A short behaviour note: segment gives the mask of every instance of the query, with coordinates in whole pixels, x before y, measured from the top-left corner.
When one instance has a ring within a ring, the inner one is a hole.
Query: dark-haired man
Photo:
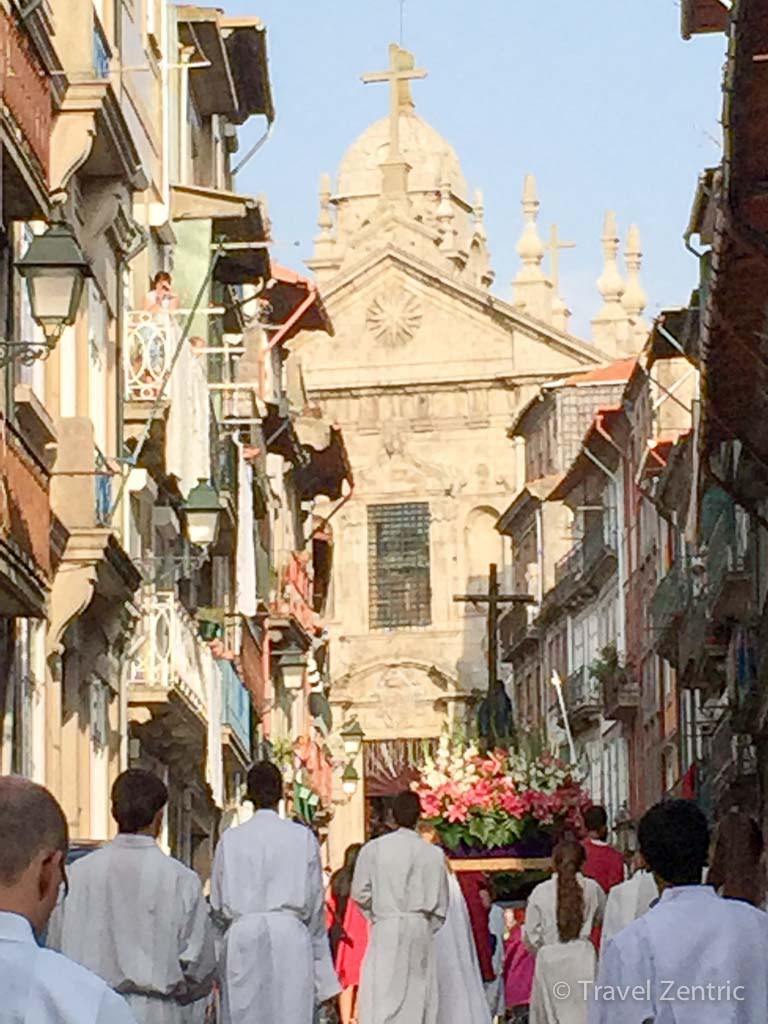
[[[308,827],[282,819],[277,813],[284,789],[280,769],[268,762],[260,762],[248,774],[248,796],[256,809],[252,820],[224,832],[217,848],[212,873],[211,906],[223,936],[219,967],[222,992],[222,1024],[312,1024],[316,1006],[335,998],[341,990],[333,968],[325,925],[323,877],[318,842]]]
[[[69,896],[53,915],[48,943],[96,973],[125,997],[140,1024],[184,1024],[198,1008],[193,1005],[210,992],[215,968],[213,932],[198,876],[180,862],[164,854],[157,844],[168,796],[164,783],[151,772],[133,769],[120,774],[112,788],[112,813],[120,831],[113,841],[72,865]]]
[[[675,800],[656,805],[647,812],[639,825],[639,842],[642,855],[655,876],[661,895],[658,903],[605,944],[590,1007],[590,1024],[751,1024],[768,1019],[768,915],[745,903],[720,899],[711,887],[700,884],[710,845],[706,819],[693,801]]]
[[[608,844],[608,817],[605,808],[599,805],[591,805],[584,814],[584,822],[587,835],[582,842],[587,856],[582,869],[583,875],[598,882],[606,893],[624,881],[625,875],[624,858],[618,850]]]
[[[449,890],[444,854],[440,849],[423,841],[415,830],[420,816],[420,801],[415,793],[406,790],[395,799],[393,809],[397,831],[367,843],[359,855],[354,875],[351,894],[372,924],[370,939],[362,971],[359,1001],[359,1024],[437,1024],[439,1007],[434,936],[444,924],[448,910]]]
[[[66,1021],[78,1024],[136,1024],[125,1001],[108,988],[102,979],[57,953],[40,948],[34,937],[43,934],[61,889],[66,887],[65,863],[68,847],[68,831],[65,817],[54,797],[44,788],[19,777],[0,776],[0,1024],[61,1024]]]

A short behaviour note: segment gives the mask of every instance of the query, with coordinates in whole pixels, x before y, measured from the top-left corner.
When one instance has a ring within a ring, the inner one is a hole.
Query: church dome
[[[435,192],[447,175],[454,195],[467,198],[467,186],[456,151],[434,128],[411,110],[400,110],[399,120],[400,152],[411,168],[408,180],[408,192]],[[382,186],[381,165],[388,157],[390,126],[389,117],[385,117],[368,127],[348,149],[339,168],[337,194],[338,199],[380,195]]]

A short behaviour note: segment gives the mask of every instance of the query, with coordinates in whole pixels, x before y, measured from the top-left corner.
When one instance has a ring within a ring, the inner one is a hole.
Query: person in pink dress
[[[327,899],[327,923],[335,967],[342,990],[339,1000],[339,1010],[342,1024],[354,1024],[357,1012],[357,998],[362,965],[368,943],[369,925],[350,895],[351,883],[361,844],[352,844],[346,851],[343,866],[332,876]]]
[[[504,975],[506,1004],[508,1012],[508,1018],[512,1024],[522,1024],[527,1021],[535,967],[535,956],[529,952],[523,941],[522,928],[525,918],[525,908],[509,908],[504,912],[510,932],[505,940]]]

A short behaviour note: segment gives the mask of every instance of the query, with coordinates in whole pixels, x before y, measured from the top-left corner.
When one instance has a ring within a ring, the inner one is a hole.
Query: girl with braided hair
[[[589,988],[596,974],[596,954],[590,938],[592,928],[601,923],[605,900],[605,896],[599,884],[581,873],[585,858],[585,851],[580,843],[572,839],[565,839],[558,844],[553,855],[554,876],[534,889],[528,901],[523,937],[527,948],[537,956],[530,1007],[530,1024],[586,1024]]]

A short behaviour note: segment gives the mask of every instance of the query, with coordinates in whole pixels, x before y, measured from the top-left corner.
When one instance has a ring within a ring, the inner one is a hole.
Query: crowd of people
[[[278,815],[284,785],[278,768],[266,762],[252,767],[247,784],[256,812],[250,821],[224,832],[216,849],[208,899],[196,874],[162,852],[158,843],[168,794],[162,781],[147,771],[128,770],[113,785],[112,808],[118,831],[116,838],[67,868],[68,833],[65,815],[48,790],[17,776],[0,779],[0,1024],[292,1024],[338,1019],[344,1024],[486,1024],[504,1020],[534,1024],[747,1024],[768,1019],[768,924],[763,836],[755,820],[736,810],[722,818],[712,844],[706,819],[693,802],[673,800],[657,805],[645,814],[638,829],[639,850],[627,879],[623,856],[608,844],[606,812],[597,806],[585,815],[586,839],[564,834],[553,852],[553,875],[533,888],[525,907],[497,903],[489,880],[472,872],[454,872],[432,829],[421,824],[419,797],[406,791],[394,799],[392,831],[347,851],[344,864],[326,886],[318,843],[309,828]]]

